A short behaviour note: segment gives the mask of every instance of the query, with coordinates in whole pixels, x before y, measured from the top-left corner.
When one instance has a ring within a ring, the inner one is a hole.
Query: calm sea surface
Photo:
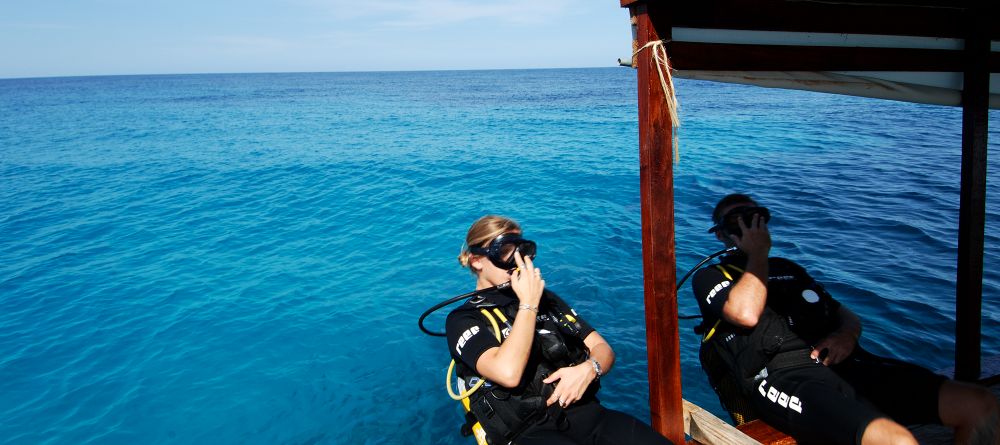
[[[606,336],[619,358],[601,393],[606,405],[648,418],[643,306],[635,72],[623,69],[446,72],[147,76],[0,80],[0,432],[0,442],[22,444],[471,444],[457,433],[462,413],[443,388],[448,356],[444,340],[421,335],[415,321],[425,307],[472,289],[474,280],[454,261],[470,222],[488,212],[511,215],[539,245],[539,261],[548,282]],[[952,365],[961,114],[959,109],[680,80],[681,158],[675,170],[678,262],[681,273],[718,247],[706,231],[713,203],[726,192],[750,192],[773,211],[774,254],[797,259],[865,320],[864,346],[938,370]],[[997,181],[988,184],[983,355],[1000,355],[1000,232]],[[682,361],[686,398],[721,413],[697,363],[697,338],[682,321]],[[990,172],[999,171],[1000,113],[991,113]],[[683,314],[698,310],[687,286],[680,295]],[[429,318],[431,328],[443,329],[444,311]]]

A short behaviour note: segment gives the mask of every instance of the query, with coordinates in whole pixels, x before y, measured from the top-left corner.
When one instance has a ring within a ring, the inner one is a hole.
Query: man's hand
[[[862,332],[862,327],[860,318],[845,306],[841,305],[837,310],[838,325],[836,329],[816,344],[810,356],[815,360],[820,358],[824,350],[828,351],[822,363],[827,366],[833,365],[841,362],[851,354],[857,345]]]
[[[767,258],[771,247],[771,240],[767,224],[763,217],[759,214],[754,214],[750,226],[745,225],[742,217],[737,219],[738,224],[742,232],[742,236],[730,235],[730,238],[739,249],[751,257]]]
[[[857,339],[854,335],[841,331],[835,331],[817,343],[814,347],[810,355],[812,359],[816,360],[820,358],[824,350],[828,351],[824,359],[822,359],[822,363],[827,366],[838,364],[849,356],[853,351],[857,344]]]
[[[555,389],[551,397],[547,400],[546,405],[548,406],[558,402],[564,408],[577,401],[583,396],[590,384],[596,377],[596,372],[590,361],[586,361],[578,365],[570,367],[561,368],[542,381],[546,384],[558,381]]]

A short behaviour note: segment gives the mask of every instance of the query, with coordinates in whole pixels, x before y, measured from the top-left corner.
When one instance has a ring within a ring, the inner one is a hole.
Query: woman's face
[[[484,256],[474,256],[472,264],[478,271],[479,282],[484,282],[491,286],[495,286],[511,280],[507,270],[501,269],[492,264],[492,262]]]
[[[479,282],[491,286],[495,286],[510,281],[510,275],[507,270],[499,268],[495,265],[484,255],[473,255],[470,259],[470,264],[477,272]],[[508,232],[520,235],[520,231]]]

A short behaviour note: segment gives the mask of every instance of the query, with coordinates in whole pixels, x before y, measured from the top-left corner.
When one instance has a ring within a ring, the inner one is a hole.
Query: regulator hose
[[[493,290],[498,290],[506,288],[510,286],[510,281],[499,285],[473,291],[448,299],[433,306],[424,312],[418,319],[418,326],[424,333],[431,336],[443,337],[447,336],[445,332],[436,332],[428,330],[423,323],[426,317],[432,313],[442,308],[457,302],[474,297],[480,293]]]
[[[439,332],[431,331],[425,327],[423,323],[426,317],[432,313],[442,308],[460,301],[471,298],[482,292],[494,290],[503,289],[510,286],[510,281],[499,285],[477,290],[453,297],[432,306],[421,315],[418,320],[418,326],[426,335],[441,337],[447,336],[445,332]],[[679,290],[685,281],[704,264],[721,255],[738,250],[734,245],[716,252],[706,257],[695,266],[688,271],[678,282],[675,290]],[[680,315],[677,317],[684,320],[702,318],[701,315],[686,316]]]

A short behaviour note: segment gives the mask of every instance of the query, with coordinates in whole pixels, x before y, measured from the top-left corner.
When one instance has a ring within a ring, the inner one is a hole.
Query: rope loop
[[[657,69],[661,86],[663,91],[669,117],[671,121],[671,136],[675,162],[679,161],[678,129],[680,125],[678,114],[679,105],[676,96],[671,71],[673,71],[669,64],[669,59],[666,52],[665,45],[670,40],[655,40],[647,43],[642,47],[636,50],[632,56],[634,57],[647,48],[651,50],[653,60]]]

